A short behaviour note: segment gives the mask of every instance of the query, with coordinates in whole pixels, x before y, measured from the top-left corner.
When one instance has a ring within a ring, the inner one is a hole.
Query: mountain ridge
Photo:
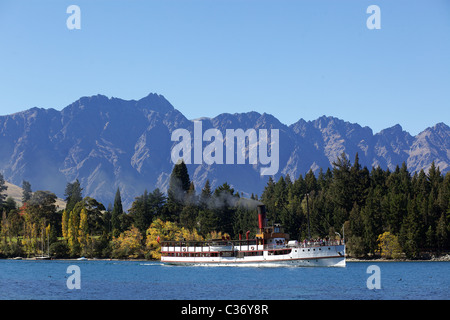
[[[146,189],[151,190],[157,187],[165,192],[173,165],[171,161],[171,149],[177,142],[171,140],[171,133],[178,128],[187,129],[193,138],[194,120],[189,120],[162,95],[151,93],[138,100],[128,100],[100,95],[80,98],[59,111],[35,107],[24,111],[0,117],[0,170],[7,181],[19,185],[25,180],[31,182],[33,190],[50,190],[61,197],[67,183],[79,179],[86,195],[94,197],[106,205],[113,201],[116,189],[120,188],[124,206],[127,210],[132,201]],[[288,174],[295,178],[311,169],[316,173],[320,168],[327,169],[344,151],[353,160],[357,152],[361,164],[370,168],[377,165],[391,170],[405,162],[410,172],[427,170],[433,160],[443,173],[450,171],[450,128],[443,121],[425,129],[414,137],[397,124],[374,134],[371,128],[330,116],[322,116],[317,119],[308,121],[301,119],[288,126],[270,114],[251,111],[243,113],[223,113],[211,118],[201,117],[203,131],[213,127],[225,134],[226,129],[279,129],[279,169],[274,178]],[[261,194],[269,176],[259,176],[259,165],[248,164],[248,158],[245,165],[188,164],[188,171],[198,191],[209,178],[213,188],[225,182],[247,195],[252,193]],[[202,142],[203,148],[209,143]]]

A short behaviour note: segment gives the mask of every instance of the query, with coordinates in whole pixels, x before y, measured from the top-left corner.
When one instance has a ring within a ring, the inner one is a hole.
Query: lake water
[[[53,261],[7,260],[0,260],[0,299],[14,299],[29,300],[34,299],[57,300],[111,300],[249,300],[316,300],[329,299],[350,300],[419,299],[450,300],[450,262],[348,262],[346,268],[304,268],[296,267],[274,268],[226,267],[188,267],[163,265],[157,262],[129,261],[77,261],[57,260]],[[378,265],[380,289],[368,289],[366,280],[373,275],[367,272],[370,265]],[[72,272],[67,272],[70,265],[79,266],[80,289],[68,289],[67,279],[72,276]]]

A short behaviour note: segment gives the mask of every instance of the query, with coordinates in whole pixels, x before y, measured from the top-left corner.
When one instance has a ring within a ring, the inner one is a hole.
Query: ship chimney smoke
[[[262,231],[266,226],[266,210],[265,205],[258,205],[257,208],[258,215],[258,219],[259,229]]]

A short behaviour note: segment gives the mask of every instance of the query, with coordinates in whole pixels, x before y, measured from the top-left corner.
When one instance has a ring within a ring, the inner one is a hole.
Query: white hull
[[[179,265],[214,266],[230,266],[253,267],[284,267],[289,266],[312,267],[345,267],[346,264],[344,255],[345,249],[344,245],[332,245],[326,246],[309,247],[293,247],[277,246],[276,250],[270,249],[257,250],[261,248],[253,246],[254,251],[248,250],[239,250],[236,246],[234,251],[229,251],[227,256],[220,256],[220,252],[217,256],[212,256],[203,250],[201,254],[189,253],[196,252],[194,247],[182,248],[184,247],[173,247],[173,251],[162,251],[165,252],[179,252],[179,254],[166,254],[161,257],[161,261],[166,264]],[[239,251],[255,255],[239,255]],[[290,251],[284,255],[278,253]]]

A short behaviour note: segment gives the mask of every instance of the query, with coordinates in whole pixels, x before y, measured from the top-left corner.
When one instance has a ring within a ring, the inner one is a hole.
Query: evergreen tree
[[[149,194],[148,200],[149,206],[154,217],[160,216],[163,212],[166,201],[166,196],[158,189],[160,188],[156,188],[153,192]]]
[[[198,225],[197,222],[198,213],[197,198],[195,191],[194,183],[191,182],[185,198],[185,203],[180,213],[180,221],[181,225],[187,229],[192,230],[196,229]]]
[[[337,158],[336,162],[333,162],[333,180],[330,186],[330,194],[331,198],[335,205],[340,207],[345,210],[345,212],[349,213],[354,205],[352,200],[354,196],[352,187],[353,187],[352,179],[350,173],[351,165],[345,153],[343,152],[340,157]]]
[[[440,218],[438,221],[436,229],[436,243],[438,251],[442,252],[443,251],[447,248],[449,247],[449,236],[448,238],[449,231],[449,227],[446,221],[446,217],[444,213],[442,213]]]
[[[233,227],[233,232],[236,236],[240,234],[243,239],[245,239],[245,236],[243,236],[248,230],[253,239],[254,235],[255,236],[258,225],[257,222],[257,211],[254,209],[247,208],[243,206],[238,206],[235,211]]]
[[[348,251],[354,256],[360,257],[367,254],[366,247],[364,239],[365,231],[364,221],[359,207],[355,202],[354,206],[350,212],[349,217],[348,226],[350,227],[346,229],[346,236],[348,240],[347,243],[348,247]]]
[[[136,197],[134,203],[133,201],[132,206],[129,211],[130,216],[132,217],[134,226],[137,227],[140,233],[144,234],[151,222],[151,213],[149,203],[148,191],[145,190],[143,195]]]
[[[187,168],[183,160],[175,165],[172,171],[169,182],[168,195],[168,200],[173,202],[182,203],[185,195],[189,189],[190,184],[190,180]]]
[[[200,208],[204,209],[208,207],[209,203],[210,202],[212,193],[209,180],[207,180],[201,192],[199,200],[199,204]]]
[[[123,221],[123,210],[120,192],[119,188],[117,188],[117,189],[114,201],[114,205],[112,211],[111,218],[112,236],[117,237],[120,233],[124,231],[122,227]]]
[[[28,181],[24,180],[23,179],[22,186],[22,190],[23,188],[22,195],[22,202],[25,203],[31,199],[32,194],[31,185]]]
[[[214,210],[217,216],[217,231],[221,231],[229,234],[232,238],[234,234],[233,226],[234,217],[236,210],[236,204],[238,199],[238,195],[234,193],[234,189],[226,182],[215,189],[212,199]]]
[[[318,191],[318,187],[317,180],[311,168],[305,176],[306,192],[306,193],[310,193],[314,191]]]
[[[66,210],[69,212],[74,208],[75,204],[82,200],[82,190],[83,190],[80,185],[80,183],[77,178],[76,181],[72,183],[67,183],[65,191]]]
[[[273,192],[274,192],[273,196],[275,201],[274,202],[274,206],[271,212],[267,211],[267,219],[275,223],[279,223],[282,216],[288,214],[288,210],[287,206],[288,202],[288,192],[287,185],[283,177],[281,176],[276,184],[275,184]]]
[[[364,204],[365,200],[367,196],[368,188],[370,185],[370,173],[366,167],[362,168],[359,162],[359,157],[357,152],[355,158],[353,165],[350,169],[350,181],[349,192],[351,192],[351,196],[349,200],[353,203],[352,204],[356,202],[361,208]]]
[[[273,214],[275,214],[276,206],[276,200],[277,200],[275,196],[275,183],[272,177],[270,176],[262,194],[261,198],[261,202],[266,206],[267,214],[267,219],[274,221],[273,220]]]
[[[365,205],[361,210],[361,214],[364,225],[364,232],[363,236],[365,245],[365,249],[366,253],[374,254],[377,250],[377,238],[382,232],[381,209],[381,205],[379,199],[379,195],[375,190],[370,189]]]
[[[187,168],[183,160],[178,163],[174,165],[170,178],[169,183],[167,204],[166,204],[169,215],[173,220],[178,220],[187,193],[189,189],[190,184],[190,180]]]
[[[400,235],[399,237],[400,243],[403,248],[405,253],[408,258],[418,258],[420,249],[420,244],[422,237],[421,232],[420,203],[420,199],[415,198],[409,202],[408,207],[407,216],[405,216],[404,220],[401,226]]]
[[[7,189],[6,183],[2,174],[0,172],[0,210],[3,207],[5,199],[6,199],[6,194],[4,193]]]

